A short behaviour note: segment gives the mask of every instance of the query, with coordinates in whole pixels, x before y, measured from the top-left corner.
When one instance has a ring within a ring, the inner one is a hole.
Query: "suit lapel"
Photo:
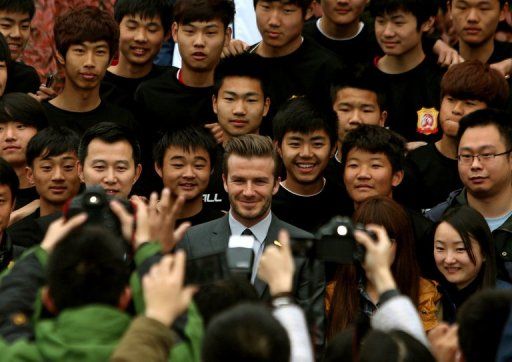
[[[228,214],[220,219],[218,223],[214,229],[212,233],[212,237],[210,239],[210,246],[212,250],[227,250],[229,243],[229,238],[231,234],[229,223]]]

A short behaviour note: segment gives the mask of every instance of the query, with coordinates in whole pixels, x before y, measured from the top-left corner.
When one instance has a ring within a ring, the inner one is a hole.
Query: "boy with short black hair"
[[[196,127],[189,127],[173,132],[167,132],[156,145],[154,150],[155,170],[162,179],[164,186],[170,190],[170,197],[173,202],[181,195],[186,199],[177,221],[179,223],[187,221],[194,225],[200,224],[221,217],[224,213],[203,202],[203,193],[208,186],[216,158],[216,142],[212,135],[204,128]]]
[[[488,107],[502,109],[506,108],[509,91],[508,83],[500,73],[489,66],[477,60],[470,60],[453,66],[448,69],[441,82],[441,95],[440,122],[443,133],[442,139],[433,144],[429,144],[416,149],[409,153],[407,158],[413,174],[406,174],[407,178],[412,177],[414,181],[412,193],[419,196],[419,206],[423,209],[428,209],[447,199],[448,195],[453,191],[462,187],[457,168],[457,132],[461,118],[474,111]]]
[[[0,156],[10,163],[18,176],[20,189],[17,196],[15,209],[18,209],[39,198],[35,188],[30,183],[27,177],[25,169],[27,165],[26,154],[26,149],[30,139],[39,131],[46,127],[48,124],[44,110],[40,103],[30,96],[23,93],[9,93],[0,98]]]
[[[37,133],[29,142],[26,150],[27,166],[26,171],[29,182],[34,185],[39,195],[39,206],[34,212],[10,226],[8,230],[13,240],[14,244],[27,248],[40,243],[46,231],[47,222],[43,218],[60,212],[67,201],[77,195],[80,189],[80,181],[77,168],[78,158],[77,154],[79,139],[77,134],[71,130],[63,127],[49,127]]]
[[[117,0],[114,7],[114,17],[119,26],[119,62],[109,67],[102,82],[100,91],[102,99],[113,103],[124,108],[133,109],[135,92],[137,88],[143,81],[157,77],[167,70],[167,67],[156,66],[153,61],[158,54],[163,43],[169,35],[172,19],[172,3],[168,0]]]
[[[221,61],[215,71],[215,79],[213,101],[213,110],[217,116],[217,120],[224,133],[224,145],[232,137],[251,133],[258,134],[262,125],[262,121],[267,114],[271,103],[266,84],[264,80],[265,75],[261,67],[260,58],[254,54],[248,53],[243,53],[235,56],[228,56]]]
[[[436,2],[429,0],[372,0],[369,6],[370,12],[375,18],[375,32],[377,41],[385,55],[375,61],[375,81],[380,83],[387,96],[388,127],[403,136],[409,141],[426,141],[437,140],[439,136],[438,115],[441,72],[440,68],[426,57],[422,44],[422,35],[432,27],[437,10]]]
[[[63,90],[58,96],[48,102],[43,103],[50,125],[70,127],[80,135],[88,128],[98,123],[106,121],[115,122],[126,126],[135,129],[133,117],[129,112],[100,99],[99,91],[101,82],[110,63],[118,48],[119,36],[119,29],[114,19],[109,13],[93,7],[85,7],[70,11],[57,19],[54,29],[55,40],[57,51],[57,61],[64,67],[66,78]]]
[[[274,136],[277,149],[286,170],[286,179],[280,182],[280,187],[272,202],[272,208],[276,215],[285,221],[313,233],[321,226],[328,222],[334,215],[345,215],[351,211],[350,201],[346,202],[342,200],[343,192],[323,177],[325,169],[336,148],[337,132],[337,122],[334,116],[330,117],[320,115],[306,98],[297,98],[289,101],[282,107],[274,119]]]
[[[231,138],[246,134],[259,134],[270,106],[270,100],[264,80],[264,74],[260,65],[260,57],[250,53],[244,53],[222,59],[215,71],[215,79],[213,101],[213,109],[217,117],[217,121],[223,133],[223,144],[217,148],[217,160],[207,189],[204,195],[205,201],[222,210],[228,211],[229,207],[228,195],[224,189],[222,178],[222,160],[224,152],[224,146]]]
[[[31,28],[30,24],[35,14],[35,0],[0,0],[0,32],[5,37],[8,44],[13,62],[6,88],[6,92],[20,92],[27,93],[31,92],[35,93],[39,89],[40,83],[40,79],[35,69],[21,61],[21,57],[24,49],[30,37]]]
[[[151,122],[150,127],[154,142],[158,137],[157,130],[165,130],[176,129],[185,125],[202,125],[214,122],[216,118],[211,105],[211,98],[213,93],[214,71],[219,61],[223,47],[230,41],[231,30],[228,26],[234,19],[234,3],[230,0],[177,0],[174,6],[174,21],[172,25],[172,35],[174,40],[179,48],[182,58],[182,69],[172,68],[157,78],[142,83],[136,93],[136,99],[143,109],[145,120]]]

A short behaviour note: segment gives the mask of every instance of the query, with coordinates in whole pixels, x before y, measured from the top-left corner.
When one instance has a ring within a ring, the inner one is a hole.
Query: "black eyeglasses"
[[[506,155],[512,152],[512,149],[509,150],[501,153],[485,153],[473,155],[471,154],[459,154],[457,157],[459,163],[466,165],[471,165],[473,162],[474,158],[477,158],[479,162],[483,163],[490,162],[495,159],[495,157],[499,156]]]

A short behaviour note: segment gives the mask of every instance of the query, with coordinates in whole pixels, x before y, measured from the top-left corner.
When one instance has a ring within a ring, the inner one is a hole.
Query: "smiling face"
[[[257,25],[262,38],[264,45],[272,49],[277,56],[289,54],[299,47],[302,41],[301,35],[304,24],[304,16],[301,9],[298,5],[283,1],[271,1],[259,0],[255,7]]]
[[[459,122],[462,117],[474,111],[487,108],[487,106],[484,102],[477,100],[468,100],[470,99],[463,100],[457,99],[449,95],[445,95],[442,100],[440,110],[440,120],[444,135],[451,137],[456,137],[459,127]]]
[[[206,22],[196,21],[186,24],[177,24],[176,22],[172,24],[172,35],[174,40],[177,44],[182,58],[182,64],[183,68],[196,72],[208,72],[213,70],[218,63],[225,43],[229,42],[231,36],[231,32],[230,28],[224,30],[224,25],[220,19],[214,19]]]
[[[333,152],[333,146],[326,131],[322,129],[306,134],[298,132],[287,132],[278,148],[279,153],[283,161],[286,171],[287,177],[285,182],[287,187],[298,193],[304,193],[303,187],[315,184],[323,186],[323,173]]]
[[[69,85],[75,89],[80,90],[90,90],[99,87],[101,82],[110,63],[110,56],[108,44],[105,40],[94,42],[83,42],[85,43],[71,45],[67,51],[64,62],[59,56],[60,61],[64,63],[65,67],[66,82],[66,86]]]
[[[9,163],[14,166],[24,166],[26,162],[26,149],[29,141],[37,132],[36,127],[28,126],[20,122],[8,121],[10,122],[0,123],[0,157],[4,158]]]
[[[0,31],[6,39],[11,53],[11,58],[14,60],[18,59],[21,55],[30,37],[30,25],[31,19],[29,14],[0,10]]]
[[[450,10],[452,21],[456,32],[459,37],[460,41],[465,43],[473,47],[478,46],[493,40],[499,22],[505,18],[505,13],[501,8],[499,0],[452,0]]]
[[[246,77],[231,76],[224,79],[218,93],[218,96],[213,96],[213,110],[217,115],[219,123],[224,131],[229,137],[239,136],[245,134],[258,133],[263,118],[268,113],[270,102],[269,97],[265,98],[261,84],[259,80]]]
[[[412,13],[401,10],[397,10],[389,14],[375,17],[375,32],[378,43],[382,50],[386,55],[401,56],[416,50],[417,48],[421,48],[421,30],[417,29],[417,22],[416,18]]]
[[[231,155],[227,163],[228,167],[227,174],[223,174],[224,189],[228,194],[233,217],[245,226],[250,227],[256,224],[267,216],[270,210],[273,195],[278,191],[279,185],[274,176],[274,169],[275,165],[272,157],[257,157],[247,158],[236,155]]]
[[[62,206],[67,200],[78,194],[80,186],[80,180],[78,174],[78,166],[77,168],[78,158],[74,152],[67,152],[60,155],[48,157],[35,157],[32,167],[28,167],[27,173],[27,177],[31,183],[35,185],[36,189],[42,200],[52,205]]]
[[[89,144],[87,148],[87,155],[82,166],[79,163],[79,172],[81,180],[87,185],[100,185],[109,195],[128,198],[133,186],[139,177],[141,172],[141,165],[135,165],[132,146],[126,141],[120,141],[112,143],[107,143],[98,139],[93,139]]]
[[[449,282],[455,284],[459,290],[469,285],[478,275],[481,269],[483,263],[483,259],[478,242],[471,238],[471,248],[475,259],[475,263],[472,262],[467,251],[460,235],[451,225],[446,222],[442,222],[437,228],[435,234],[434,253],[434,257],[437,268]]]
[[[392,192],[393,188],[399,185],[403,178],[403,171],[393,172],[391,164],[387,156],[383,153],[371,153],[367,151],[356,148],[349,150],[346,160],[346,164],[344,170],[344,180],[345,186],[350,197],[354,202],[356,206],[371,197],[376,196],[381,196],[392,197]]]
[[[485,198],[494,196],[499,194],[510,187],[512,180],[512,158],[509,153],[489,160],[479,160],[475,157],[470,164],[464,164],[459,161],[458,164],[459,175],[468,192],[476,198]],[[468,128],[463,134],[459,143],[458,154],[465,154],[472,155],[489,153],[494,154],[500,153],[508,151],[507,146],[494,125],[475,127]]]
[[[119,46],[120,56],[127,60],[128,64],[141,65],[151,64],[153,60],[160,50],[165,37],[164,30],[160,17],[143,18],[139,15],[125,15],[119,25],[120,33]]]
[[[156,166],[156,171],[162,178],[164,186],[170,189],[171,193],[176,196],[184,196],[187,201],[194,200],[202,197],[202,194],[207,187],[209,182],[211,170],[210,156],[204,148],[188,149],[184,149],[180,147],[170,146],[166,151],[163,160],[162,168]]]

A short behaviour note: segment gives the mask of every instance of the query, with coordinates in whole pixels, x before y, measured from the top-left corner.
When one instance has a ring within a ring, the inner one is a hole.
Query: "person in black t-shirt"
[[[319,44],[337,54],[345,65],[352,69],[359,66],[368,64],[379,50],[375,37],[371,28],[361,20],[361,16],[369,0],[354,0],[350,2],[341,3],[337,0],[322,0],[321,3],[323,14],[320,19],[306,23],[303,30],[303,35],[310,37]]]
[[[245,53],[224,58],[216,69],[213,102],[213,109],[217,117],[218,124],[223,134],[223,143],[218,147],[217,160],[207,189],[204,194],[204,201],[224,211],[230,210],[228,196],[224,188],[222,177],[222,160],[224,152],[223,147],[231,138],[246,134],[259,134],[263,119],[269,110],[270,102],[264,82],[264,74],[259,64],[259,56],[248,53]]]
[[[208,186],[216,157],[216,143],[214,138],[206,129],[197,126],[179,129],[175,131],[166,133],[156,145],[154,150],[155,170],[162,179],[164,186],[170,191],[170,195],[163,192],[162,197],[170,197],[172,205],[180,197],[184,197],[184,203],[177,220],[179,224],[187,221],[194,225],[204,223],[223,216],[224,213],[211,207],[208,203],[203,202],[203,193]]]
[[[32,67],[23,63],[20,58],[25,47],[30,37],[30,33],[31,29],[30,24],[35,12],[35,0],[8,0],[0,2],[0,32],[5,38],[8,44],[13,62],[7,82],[6,92],[20,92],[27,93],[31,92],[36,93],[40,85],[40,80],[36,70]]]
[[[374,196],[381,196],[393,198],[396,187],[403,181],[406,147],[405,141],[401,136],[386,128],[372,125],[361,125],[357,128],[347,133],[342,146],[342,163],[344,167],[344,181],[348,194],[353,201],[354,209],[358,208],[363,202]],[[421,213],[408,209],[414,232],[416,247],[416,255],[424,276],[429,277],[435,276],[435,266],[433,258],[433,223],[424,217]]]
[[[387,99],[388,123],[389,128],[399,133],[409,141],[426,141],[437,140],[439,136],[438,114],[441,72],[440,68],[426,57],[422,44],[422,35],[432,27],[437,10],[436,4],[430,0],[420,0],[413,2],[403,0],[390,2],[383,0],[370,1],[370,12],[375,18],[375,32],[378,43],[385,55],[376,61],[375,74],[375,81],[380,82],[385,91]]]
[[[60,212],[67,201],[77,195],[80,189],[80,181],[78,173],[78,150],[79,136],[74,132],[65,128],[48,127],[35,135],[29,142],[27,148],[27,177],[30,183],[35,186],[39,196],[39,207],[31,214],[10,226],[8,230],[14,245],[21,246],[27,248],[40,243],[45,235],[46,230],[41,230],[36,219]]]
[[[119,42],[119,62],[115,65],[109,67],[101,84],[100,93],[102,100],[106,100],[121,107],[135,110],[134,101],[135,91],[142,81],[157,77],[169,68],[154,65],[153,61],[158,54],[164,41],[168,38],[172,19],[172,4],[166,0],[117,0],[114,7],[114,16],[119,26],[120,35]]]
[[[27,94],[21,93],[9,93],[0,98],[0,157],[4,158],[14,169],[19,178],[20,189],[17,194],[15,209],[18,209],[39,198],[38,194],[27,178],[26,169],[27,164],[26,159],[26,148],[31,138],[40,130],[44,128],[48,125],[44,111],[40,103]]]
[[[280,183],[279,189],[272,199],[272,210],[278,217],[287,222],[313,233],[321,226],[328,222],[333,216],[350,214],[352,207],[350,199],[342,199],[343,193],[335,184],[327,182],[323,175],[326,167],[336,148],[337,130],[337,122],[334,116],[329,117],[320,115],[306,98],[302,97],[290,100],[280,109],[274,120],[274,134],[278,152],[286,169],[286,179]]]
[[[406,173],[406,179],[411,177],[413,181],[409,183],[413,188],[410,193],[419,196],[419,206],[423,209],[428,209],[447,199],[450,193],[463,186],[458,174],[457,161],[457,135],[460,119],[471,112],[489,107],[502,109],[506,107],[509,90],[508,83],[500,73],[477,60],[471,60],[453,66],[446,72],[441,83],[441,96],[440,121],[443,132],[442,138],[434,144],[423,146],[409,153],[407,159],[411,166],[412,175]]]
[[[494,37],[499,21],[504,19],[506,10],[504,6],[508,6],[507,0],[487,0],[483,3],[475,0],[453,0],[448,3],[454,30],[457,35],[459,40],[458,47],[460,54],[465,60],[471,60],[476,59],[486,63],[496,63],[508,59],[503,65],[502,73],[509,75],[512,71],[512,44],[499,42],[494,40]]]
[[[177,0],[174,7],[174,21],[172,25],[172,36],[178,47],[182,58],[182,69],[173,68],[156,78],[143,82],[139,87],[136,93],[136,99],[143,111],[138,117],[141,122],[147,124],[154,140],[159,138],[158,131],[165,131],[179,128],[190,124],[203,125],[215,122],[216,117],[212,109],[211,99],[213,94],[214,70],[219,61],[224,44],[229,43],[231,36],[231,30],[228,26],[234,19],[234,5],[232,1],[226,0],[215,1],[211,0],[202,1],[198,0]]]
[[[257,0],[255,4],[256,19],[258,28],[262,37],[261,42],[250,47],[249,51],[257,54],[262,57],[261,62],[268,86],[269,94],[272,101],[271,109],[269,113],[270,118],[275,115],[280,106],[284,104],[289,98],[295,95],[306,95],[319,111],[327,114],[331,112],[331,106],[329,97],[331,81],[342,75],[343,69],[336,55],[327,50],[309,38],[302,38],[302,33],[308,9],[311,1],[305,0],[286,1],[282,0]],[[272,128],[270,124],[266,124],[261,131],[262,134],[271,134]]]
[[[134,118],[129,112],[100,100],[99,92],[100,84],[111,61],[118,48],[119,30],[115,21],[110,14],[97,8],[87,7],[72,11],[57,19],[54,30],[58,62],[63,65],[66,77],[65,83],[62,93],[48,102],[43,102],[50,125],[55,126],[65,126],[75,130],[80,136],[88,128],[100,122],[107,121],[122,124],[135,130]]]

